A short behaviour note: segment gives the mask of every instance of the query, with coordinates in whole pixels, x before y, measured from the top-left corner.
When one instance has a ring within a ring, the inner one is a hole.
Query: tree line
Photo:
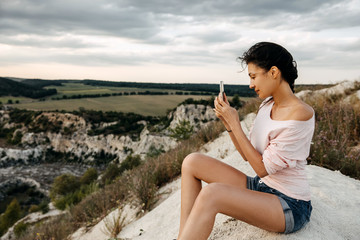
[[[11,95],[15,97],[19,96],[23,96],[31,98],[42,98],[48,96],[53,95],[57,93],[57,89],[43,89],[42,87],[31,85],[29,85],[6,78],[0,77],[0,96],[7,96]]]

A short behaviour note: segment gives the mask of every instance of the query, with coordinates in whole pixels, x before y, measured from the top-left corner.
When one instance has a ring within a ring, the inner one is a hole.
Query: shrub
[[[64,174],[55,178],[50,191],[50,196],[52,200],[56,200],[59,196],[63,196],[70,193],[74,192],[79,189],[80,185],[80,183],[79,178],[73,175],[69,174]]]
[[[114,215],[105,217],[104,222],[105,227],[106,228],[102,229],[104,233],[111,237],[116,239],[117,236],[121,231],[125,225],[126,216],[124,214],[123,207],[125,206],[121,205],[120,204],[117,210],[119,210],[116,212],[112,214]]]
[[[40,211],[40,209],[38,205],[31,205],[28,211],[31,213],[35,212]]]
[[[68,207],[79,202],[81,200],[78,194],[74,193],[70,193],[64,196],[60,197],[54,201],[54,205],[57,209],[64,210]]]
[[[80,179],[80,183],[83,184],[89,184],[95,180],[97,179],[98,175],[97,170],[94,168],[90,168],[88,169],[87,169],[85,173],[84,173]]]
[[[240,99],[238,94],[235,94],[232,98],[230,102],[230,104],[231,106],[237,108],[235,109],[241,108],[244,104],[244,102],[240,100]]]
[[[120,164],[120,168],[119,169],[121,175],[125,170],[130,170],[140,165],[141,163],[141,159],[139,155],[128,155],[125,160]]]
[[[158,199],[157,192],[158,189],[155,182],[155,177],[152,169],[145,170],[141,168],[140,168],[133,171],[131,173],[131,178],[128,184],[129,188],[129,191],[132,192],[138,201],[138,203],[141,207],[144,210],[149,210],[156,203]]]
[[[6,210],[2,216],[1,214],[0,221],[0,236],[2,236],[7,230],[10,227],[19,219],[20,219],[22,212],[21,214],[21,209],[19,204],[16,198],[14,198],[11,203],[7,206]]]
[[[55,200],[54,205],[55,207],[61,210],[64,210],[69,207],[78,203],[84,198],[88,195],[97,190],[97,186],[94,182],[93,184],[86,185],[82,185],[79,189],[74,192],[69,193],[63,196],[59,197]]]
[[[104,153],[106,152],[102,149],[100,152],[94,155],[94,161],[95,165],[99,166],[100,165],[105,165],[109,163],[115,159],[116,159],[117,155],[109,153]]]
[[[49,220],[41,223],[37,224],[32,228],[28,228],[29,230],[24,233],[18,240],[55,240],[60,240],[67,239],[69,235],[75,231],[76,229],[74,224],[72,224],[72,220],[70,214],[66,213],[58,216],[56,216]]]
[[[326,99],[323,99],[314,104],[313,107],[316,113],[316,126],[310,153],[309,163],[321,166],[334,170],[340,170],[343,174],[351,176],[351,177],[360,178],[360,172],[359,159],[353,151],[351,154],[352,147],[356,146],[360,141],[360,110],[349,104],[341,104],[338,102],[333,102],[334,98],[330,98]]]
[[[73,219],[75,225],[78,226],[85,224],[89,226],[96,224],[102,218],[113,208],[118,206],[119,201],[123,201],[128,194],[126,182],[126,177],[121,177],[112,184],[106,186],[102,189],[87,196],[78,204],[70,208],[70,212]]]
[[[200,129],[196,135],[194,137],[197,139],[194,141],[198,141],[201,145],[198,145],[199,147],[203,145],[203,144],[216,139],[224,130],[225,132],[225,128],[221,121],[216,121]]]
[[[169,136],[176,138],[178,140],[185,140],[189,138],[193,134],[194,130],[193,126],[191,126],[189,121],[186,120],[182,120],[184,121],[179,122],[177,126],[173,129],[170,129],[171,133],[173,133]]]
[[[39,211],[40,209],[44,215],[46,213],[49,211],[49,201],[47,200],[45,200],[41,202],[38,207],[39,207]]]
[[[146,155],[149,158],[156,157],[165,152],[164,149],[163,145],[162,145],[158,148],[155,147],[157,146],[151,145]]]
[[[18,238],[25,234],[26,231],[29,225],[29,224],[23,222],[19,222],[21,223],[16,224],[14,228],[14,233],[17,238]]]
[[[113,163],[111,163],[106,169],[103,173],[101,177],[101,184],[104,185],[110,184],[116,177],[120,175],[120,168],[117,164]]]

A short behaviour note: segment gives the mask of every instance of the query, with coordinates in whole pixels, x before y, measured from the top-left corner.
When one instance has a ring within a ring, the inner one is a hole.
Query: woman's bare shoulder
[[[301,121],[306,121],[312,118],[314,113],[314,111],[312,107],[305,103],[301,101],[299,101],[298,104],[294,105],[294,107],[292,110],[291,119]]]

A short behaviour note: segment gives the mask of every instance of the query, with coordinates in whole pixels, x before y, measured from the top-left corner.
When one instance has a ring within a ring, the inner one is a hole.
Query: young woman
[[[216,115],[220,118],[229,133],[233,143],[245,161],[249,163],[256,173],[256,177],[250,177],[238,170],[214,158],[198,153],[192,153],[185,158],[182,167],[181,192],[181,210],[180,229],[178,239],[182,240],[201,239],[207,239],[213,229],[216,213],[222,213],[263,229],[270,231],[284,233],[292,233],[302,228],[310,219],[312,208],[310,198],[310,192],[305,170],[314,128],[314,113],[313,109],[294,95],[294,82],[297,77],[297,65],[290,53],[280,45],[268,42],[261,42],[254,45],[239,58],[247,64],[250,78],[250,88],[254,89],[261,99],[265,99],[260,107],[248,140],[241,127],[238,112],[229,105],[226,95],[217,97],[214,102]],[[205,181],[209,184],[202,189],[201,181]]]

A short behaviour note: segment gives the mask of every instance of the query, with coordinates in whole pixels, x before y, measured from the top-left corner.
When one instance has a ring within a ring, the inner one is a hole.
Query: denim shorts
[[[310,220],[311,212],[312,210],[311,201],[307,201],[299,200],[289,197],[275,189],[268,186],[257,176],[255,177],[251,177],[247,176],[247,188],[251,190],[267,193],[274,194],[278,197],[282,206],[284,212],[285,218],[285,229],[284,233],[286,234],[295,232],[299,230],[307,224]]]

